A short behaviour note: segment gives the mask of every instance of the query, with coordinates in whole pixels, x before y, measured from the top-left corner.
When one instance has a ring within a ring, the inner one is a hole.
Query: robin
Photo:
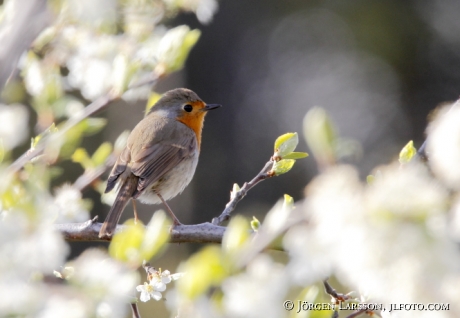
[[[130,197],[133,201],[136,220],[135,198],[143,203],[152,204],[163,203],[173,219],[174,225],[181,224],[166,202],[182,192],[192,179],[197,165],[200,151],[201,135],[205,116],[208,111],[221,107],[221,105],[213,104],[207,104],[200,99],[197,94],[188,89],[178,88],[165,93],[142,120],[138,123],[129,135],[126,147],[119,156],[109,176],[105,193],[109,192],[117,185],[119,189],[114,203],[99,232],[99,238],[110,238],[113,234],[122,213]]]

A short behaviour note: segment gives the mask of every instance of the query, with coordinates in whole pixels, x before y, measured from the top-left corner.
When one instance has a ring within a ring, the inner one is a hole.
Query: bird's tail
[[[115,230],[121,216],[121,215],[129,200],[131,198],[137,187],[138,181],[138,177],[132,175],[124,180],[119,190],[113,205],[112,206],[107,217],[101,227],[99,234],[99,238],[111,238]]]

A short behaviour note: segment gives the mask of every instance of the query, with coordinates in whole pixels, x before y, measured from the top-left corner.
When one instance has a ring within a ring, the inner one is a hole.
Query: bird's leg
[[[169,206],[157,190],[153,189],[154,191],[160,199],[165,206],[167,210],[171,216],[173,220],[173,224],[174,226],[181,225],[183,225],[182,224],[175,215]]]
[[[133,207],[134,217],[134,221],[136,225],[138,221],[139,220],[137,210],[136,202],[134,198],[131,199],[131,200]]]

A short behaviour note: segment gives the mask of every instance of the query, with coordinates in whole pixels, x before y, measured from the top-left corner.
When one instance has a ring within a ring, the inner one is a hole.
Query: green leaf
[[[158,60],[163,68],[164,73],[169,73],[174,72],[182,68],[189,53],[198,40],[201,34],[200,30],[190,30],[189,26],[182,25],[169,30],[160,41],[158,50],[159,52]]]
[[[253,215],[253,220],[251,220],[250,224],[253,231],[256,232],[257,232],[260,227],[260,221],[254,216]]]
[[[369,185],[373,183],[375,180],[375,176],[373,175],[368,175],[366,178],[367,184],[369,184]]]
[[[51,179],[54,179],[62,175],[65,171],[62,167],[56,166],[51,166],[48,168],[49,174]]]
[[[325,303],[323,294],[320,290],[317,285],[312,285],[302,290],[298,295],[294,297],[302,307],[298,308],[296,303],[296,310],[292,310],[290,313],[289,318],[329,318],[334,317],[332,314],[333,312],[328,305],[331,304],[331,308],[332,306],[333,302]],[[315,309],[309,308],[309,306],[317,306]],[[298,314],[297,311],[301,311]]]
[[[133,267],[138,267],[142,264],[143,260],[149,260],[161,250],[169,240],[169,230],[171,223],[166,216],[164,212],[160,210],[155,213],[146,228],[139,220],[136,224],[133,219],[129,220],[124,223],[125,227],[122,231],[115,234],[109,247],[109,253],[114,258],[127,263]]]
[[[240,190],[240,188],[238,184],[236,183],[234,183],[233,186],[230,196],[230,199],[233,200],[236,196],[237,194]]]
[[[297,160],[298,159],[302,159],[308,157],[308,153],[304,152],[292,152],[284,156],[281,157],[284,159],[293,159]]]
[[[336,133],[332,122],[327,113],[324,109],[317,107],[313,107],[306,115],[303,122],[304,130],[304,134],[308,145],[312,151],[315,158],[321,165],[325,166],[334,164],[336,160],[336,153],[335,149],[337,141]]]
[[[151,92],[146,105],[145,114],[147,115],[149,111],[158,101],[162,96],[159,94],[155,92]]]
[[[139,220],[136,224],[132,218],[124,223],[125,227],[122,231],[115,234],[112,239],[111,243],[109,247],[109,254],[114,258],[118,260],[129,264],[135,266],[142,263],[142,258],[139,250],[144,238],[145,230],[143,225]]]
[[[170,230],[171,222],[163,211],[159,210],[153,214],[152,218],[147,226],[143,240],[140,250],[141,260],[148,260],[155,256],[165,245],[168,241],[170,236]]]
[[[52,123],[48,128],[37,136],[32,138],[31,143],[31,149],[34,149],[38,144],[38,143],[46,137],[50,136],[50,135],[55,133],[59,130],[58,129],[55,125],[55,123]]]
[[[184,263],[180,267],[178,271],[187,273],[181,279],[177,281],[176,285],[179,292],[188,299],[192,300],[207,292],[210,287],[218,285],[228,274],[225,268],[220,248],[216,246],[207,246],[192,256]]]
[[[401,151],[399,155],[399,161],[401,164],[405,164],[410,162],[415,155],[416,155],[417,151],[413,144],[413,142],[412,140],[408,142]]]
[[[103,129],[106,125],[107,123],[107,119],[103,118],[95,118],[89,117],[91,118],[87,118],[80,123],[83,129],[84,135],[87,136],[93,135],[97,133]]]
[[[284,194],[283,210],[284,209],[289,209],[289,210],[293,209],[294,205],[294,198],[287,194]]]
[[[277,176],[286,173],[291,170],[295,162],[295,160],[291,159],[284,159],[277,162],[275,162],[272,168],[272,172]]]
[[[92,161],[94,166],[97,167],[105,163],[106,160],[112,152],[112,146],[110,142],[103,142],[94,153],[91,158]]]
[[[282,159],[286,155],[292,153],[295,149],[298,143],[298,134],[296,133],[287,133],[278,137],[275,142],[274,146],[275,156],[281,157]]]
[[[71,157],[72,161],[78,163],[80,163],[82,167],[86,170],[87,169],[94,168],[94,165],[87,152],[84,148],[77,148],[74,153]]]
[[[236,254],[248,240],[250,231],[249,223],[247,222],[246,218],[240,215],[236,215],[236,216],[232,218],[225,232],[222,242],[222,248],[224,252],[228,255],[232,256]]]
[[[84,127],[79,124],[71,128],[65,133],[63,143],[61,148],[60,149],[60,154],[61,158],[66,159],[70,157],[75,151],[76,149],[80,144],[83,137],[83,131]]]

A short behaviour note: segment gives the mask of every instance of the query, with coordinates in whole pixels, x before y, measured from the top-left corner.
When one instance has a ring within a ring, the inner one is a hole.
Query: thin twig
[[[335,304],[339,304],[353,298],[349,294],[345,294],[339,293],[328,283],[326,278],[323,282],[325,289],[326,293],[328,294],[335,300]],[[375,314],[375,312],[371,310],[365,309],[367,308],[364,308],[357,310],[352,313],[345,318],[353,318],[358,316],[364,313],[373,314]],[[338,318],[338,314],[337,312],[337,316]]]
[[[425,162],[428,160],[426,152],[426,148],[427,142],[426,139],[417,151],[416,156],[421,160]]]
[[[338,302],[343,302],[352,298],[352,297],[346,294],[342,294],[337,292],[327,281],[327,279],[323,281],[326,293],[328,294],[336,300],[336,304],[340,303]]]
[[[141,318],[141,316],[138,310],[138,308],[137,303],[131,303],[130,306],[131,304],[132,316],[134,318]]]
[[[230,215],[233,211],[238,203],[246,196],[247,192],[260,182],[266,179],[274,176],[274,174],[270,172],[272,168],[275,161],[270,159],[256,177],[255,177],[249,182],[244,184],[242,188],[238,191],[226,205],[225,209],[219,217],[213,218],[212,224],[219,225],[230,218]]]

